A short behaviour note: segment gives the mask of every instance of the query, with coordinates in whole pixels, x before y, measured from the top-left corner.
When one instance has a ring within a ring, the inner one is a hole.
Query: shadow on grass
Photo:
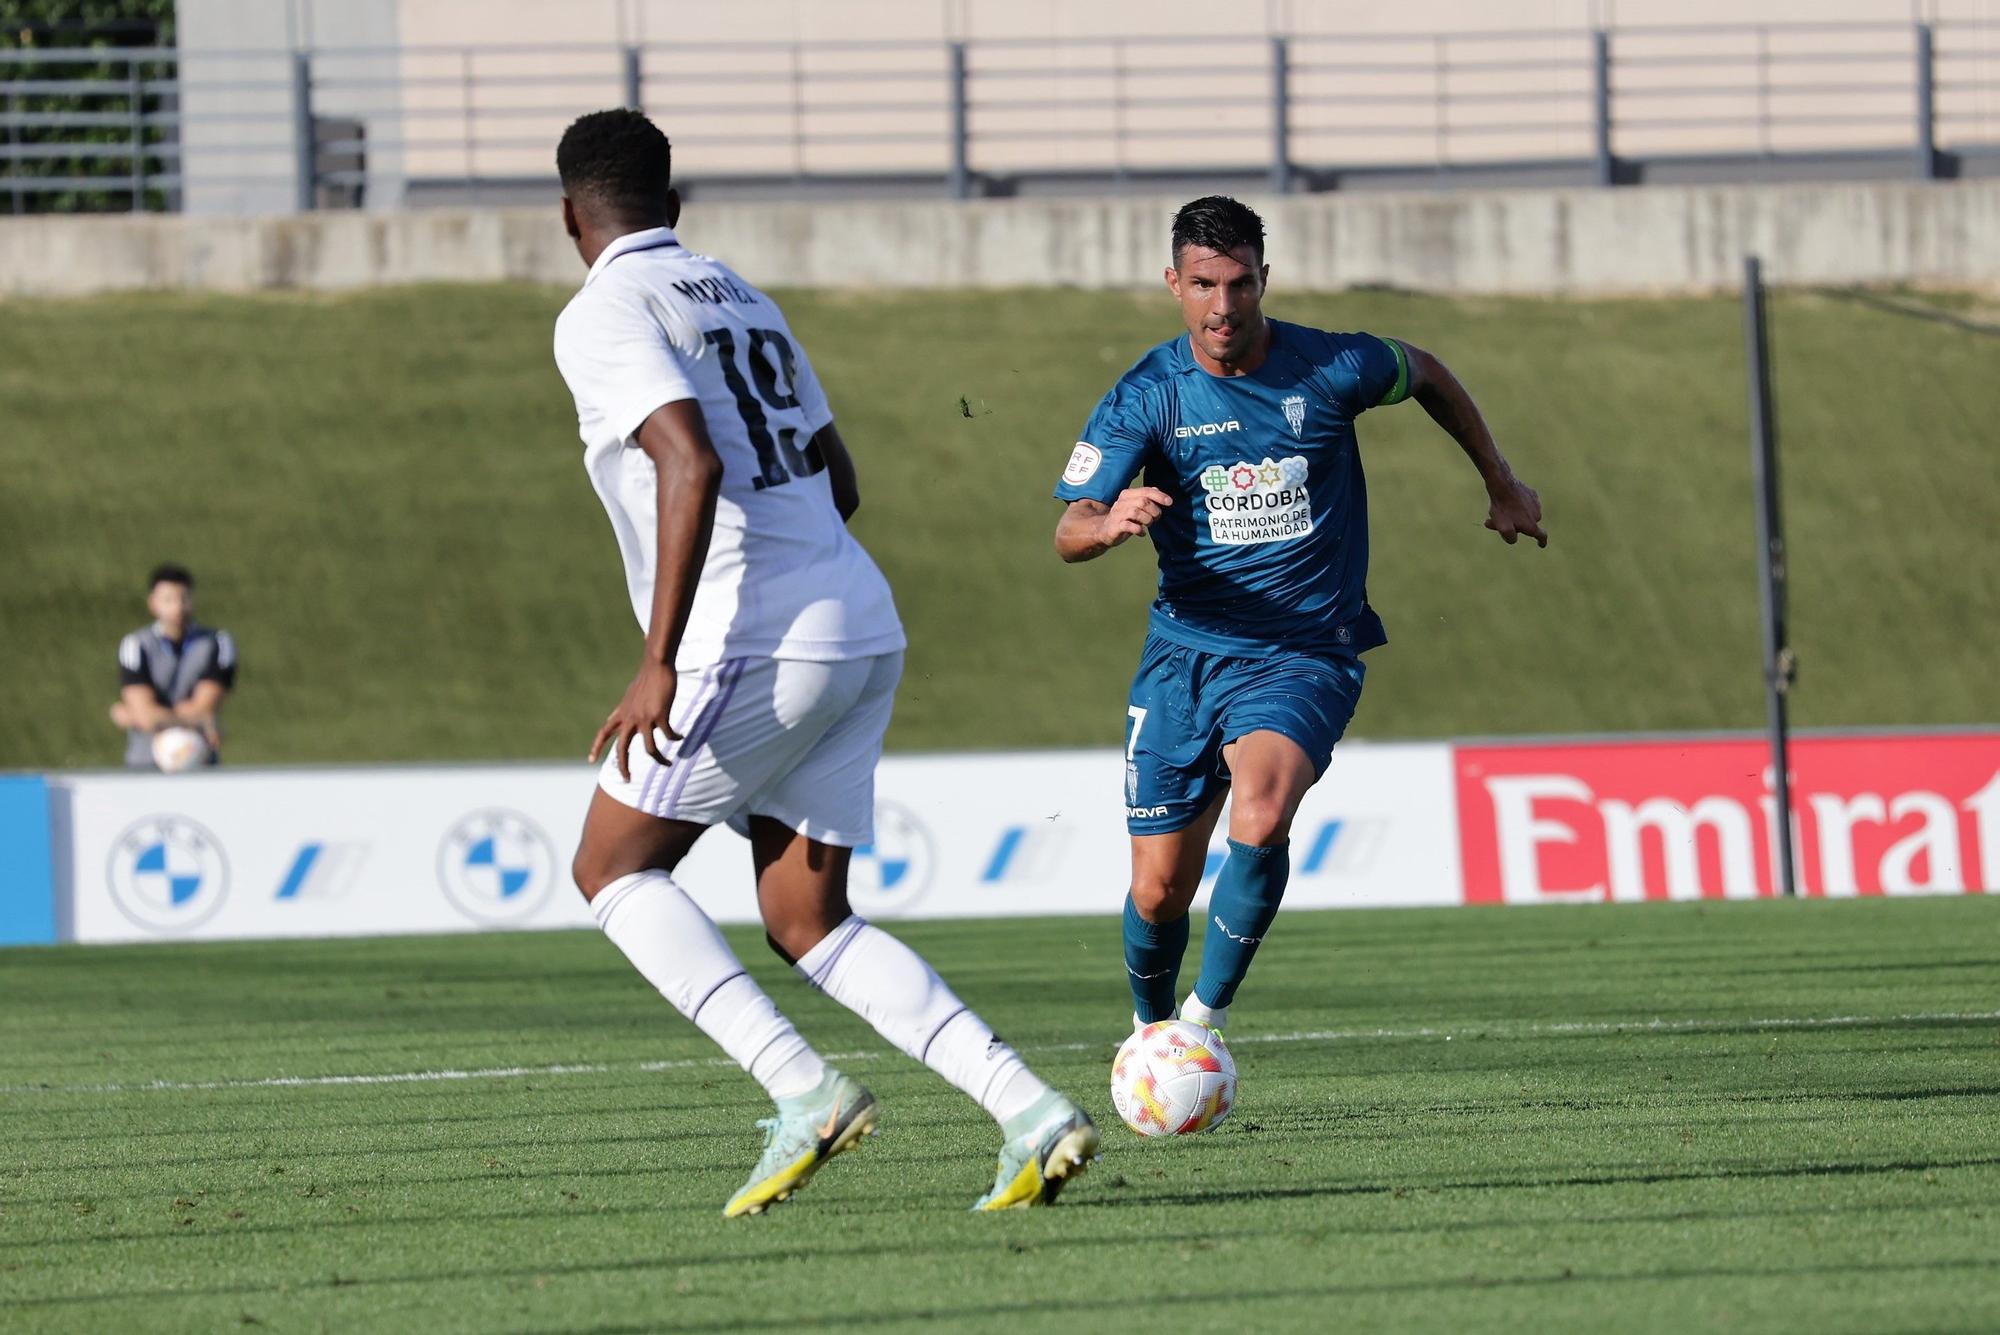
[[[1989,1084],[1977,1086],[1940,1086],[1901,1090],[1875,1091],[1854,1091],[1845,1093],[1840,1097],[1867,1101],[1894,1102],[1963,1098],[1987,1098],[2000,1096],[2000,1085]]]
[[[1988,969],[2000,976],[2000,958],[1987,958],[1956,960],[1934,960],[1918,959],[1905,962],[1887,962],[1857,955],[1849,959],[1841,960],[1816,959],[1804,964],[1738,968],[1737,976],[1760,975],[1795,975],[1820,976],[1835,972],[1865,972],[1871,974],[1890,972],[1912,972],[1929,973],[1965,969]]]
[[[1565,1270],[1542,1274],[1431,1276],[1396,1282],[1322,1285],[1248,1292],[1227,1286],[1180,1295],[1176,1301],[1233,1305],[1486,1289],[1528,1289],[1559,1285],[1706,1282],[1721,1280],[1791,1280],[1814,1276],[1947,1273],[2000,1270],[2000,1259],[1978,1258],[1787,1265],[1664,1268],[1613,1273]],[[476,1269],[367,1279],[336,1275],[320,1281],[121,1293],[19,1301],[18,1306],[47,1308],[110,1300],[224,1298],[262,1294],[490,1280],[531,1280],[567,1276],[632,1274],[747,1262],[805,1263],[846,1259],[882,1259],[885,1251],[878,1245],[812,1247],[751,1257],[653,1259],[545,1267]],[[975,1306],[927,1307],[896,1312],[815,1313],[808,1323],[796,1315],[745,1318],[675,1327],[717,1331],[793,1329],[805,1324],[827,1327],[875,1326],[888,1322],[935,1322],[1056,1313],[1130,1309],[1131,1297],[1123,1294],[1096,1298],[1054,1298],[1031,1302],[983,1302]],[[643,1325],[604,1324],[539,1329],[534,1335],[612,1335],[616,1332],[659,1330],[656,1322]],[[925,1249],[924,1254],[989,1253],[995,1244],[985,1243]]]
[[[2000,1166],[2000,1157],[1951,1160],[1912,1160],[1807,1164],[1776,1167],[1739,1166],[1704,1170],[1655,1170],[1534,1178],[1501,1178],[1391,1184],[1345,1184],[1311,1187],[1168,1192],[1110,1201],[1089,1198],[1073,1203],[1072,1208],[1084,1209],[1137,1204],[1192,1205],[1233,1200],[1281,1200],[1384,1194],[1415,1189],[1433,1191],[1524,1190],[1587,1187],[1644,1186],[1688,1182],[1769,1181],[1791,1179],[1831,1178]]]
[[[1917,301],[1897,298],[1887,294],[1853,288],[1822,288],[1816,290],[1821,296],[1862,306],[1884,313],[1925,322],[1940,324],[1967,332],[1992,337],[2000,337],[2000,325],[1979,321]]]
[[[1759,1267],[1711,1267],[1667,1268],[1620,1273],[1560,1272],[1533,1275],[1426,1277],[1418,1280],[1240,1291],[1229,1287],[1177,1296],[1176,1303],[1245,1307],[1260,1303],[1349,1299],[1469,1290],[1529,1290],[1559,1286],[1774,1280],[1859,1274],[1914,1275],[2000,1269],[2000,1261],[1969,1259]],[[1132,1298],[1120,1297],[984,1303],[977,1306],[931,1307],[901,1311],[814,1315],[809,1322],[816,1327],[878,1327],[889,1324],[938,1323],[1012,1316],[1022,1318],[1070,1312],[1130,1310]],[[676,1329],[716,1332],[791,1329],[803,1324],[801,1317],[789,1316],[677,1325]],[[610,1335],[659,1330],[659,1325],[600,1324],[591,1326],[526,1328],[521,1335]]]
[[[1611,1227],[1931,1212],[1988,1207],[1992,1198],[1984,1194],[1965,1198],[1931,1198],[1909,1203],[1866,1202],[1759,1208],[1717,1208],[1559,1216],[1505,1215],[1418,1223],[1292,1226],[1202,1234],[1205,1239],[1255,1240],[1261,1238],[1387,1237],[1458,1234],[1554,1227]],[[712,1221],[718,1213],[713,1203],[696,1206],[653,1203],[610,1205],[580,1201],[548,1208],[352,1217],[279,1224],[222,1224],[195,1231],[182,1227],[126,1231],[89,1237],[0,1243],[0,1252],[220,1237],[282,1237],[331,1234],[351,1235],[381,1229],[416,1229],[643,1218],[680,1215]],[[841,1217],[903,1217],[913,1212],[906,1201],[874,1203],[840,1201]],[[1092,1239],[1071,1239],[1092,1246],[1157,1246],[1157,1236],[1149,1230],[1138,1234],[1113,1233]],[[766,1252],[733,1256],[682,1258],[684,1264],[758,1263],[773,1258]],[[900,1249],[909,1256],[962,1249],[957,1246],[937,1249]],[[1123,1203],[1138,1208],[1157,1198]]]
[[[578,1275],[614,1274],[747,1264],[787,1264],[860,1258],[880,1258],[891,1251],[910,1257],[990,1253],[996,1239],[916,1248],[887,1248],[878,1240],[846,1246],[809,1245],[748,1252],[729,1252],[530,1267],[491,1267],[379,1276],[332,1275],[316,1280],[292,1276],[279,1283],[186,1288],[111,1291],[11,1300],[18,1308],[59,1308],[114,1301],[233,1297],[257,1294]],[[1754,1181],[1935,1171],[2000,1166],[2000,1156],[1977,1159],[1807,1165],[1768,1169],[1610,1174],[1522,1180],[1500,1179],[1399,1185],[1366,1183],[1306,1187],[1158,1193],[1065,1201],[1067,1210],[1086,1212],[1085,1219],[1102,1219],[1101,1210],[1390,1195],[1399,1191],[1540,1190],[1555,1187],[1623,1186],[1710,1181]],[[1842,1267],[1667,1271],[1593,1277],[1599,1281],[1779,1276],[1866,1269],[1866,1265]],[[1073,1230],[1063,1240],[1066,1247],[1128,1244],[1157,1246],[1154,1234],[1078,1237]],[[597,1211],[588,1209],[510,1212],[485,1218],[496,1220],[588,1217]],[[1884,1266],[1890,1270],[1957,1269],[1975,1266],[2000,1270],[2000,1258],[1975,1262],[1928,1262]],[[1205,1233],[1207,1239],[1248,1239],[1299,1235],[1297,1227]],[[466,1215],[406,1217],[403,1221],[420,1227],[470,1219]],[[1309,1291],[1324,1296],[1399,1291],[1361,1286]],[[1012,1310],[995,1308],[927,1312],[935,1319]],[[692,1207],[648,1209],[624,1206],[620,1214],[691,1213]],[[1531,1279],[1481,1280],[1477,1284],[1555,1283],[1554,1276]],[[1023,1307],[1020,1312],[1094,1307],[1096,1303],[1057,1303],[1047,1308]],[[255,1226],[272,1234],[304,1233],[310,1226]],[[908,1214],[906,1205],[885,1203],[877,1210],[848,1212]],[[1426,1279],[1412,1288],[1449,1287],[1454,1281]],[[767,1323],[752,1322],[728,1328],[758,1329]],[[849,1324],[843,1317],[826,1317],[826,1324]],[[1815,1207],[1798,1213],[1839,1213]],[[698,1213],[713,1216],[711,1204]],[[795,1318],[769,1324],[797,1324]],[[229,1229],[205,1235],[225,1236]]]

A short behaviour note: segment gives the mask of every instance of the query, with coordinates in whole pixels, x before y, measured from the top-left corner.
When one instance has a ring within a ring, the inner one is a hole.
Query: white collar
[[[636,251],[679,245],[673,229],[659,226],[622,235],[606,246],[589,269],[584,285],[589,286],[613,260],[622,255]]]

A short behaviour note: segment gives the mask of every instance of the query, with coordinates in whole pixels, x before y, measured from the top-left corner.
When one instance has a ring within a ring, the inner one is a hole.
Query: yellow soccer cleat
[[[767,1134],[764,1150],[748,1181],[724,1207],[725,1218],[759,1214],[776,1202],[785,1201],[808,1183],[823,1163],[877,1131],[877,1104],[872,1094],[858,1082],[829,1068],[818,1087],[803,1096],[779,1101],[778,1116],[758,1121]]]
[[[1068,1181],[1082,1174],[1099,1153],[1100,1136],[1093,1122],[1079,1106],[1052,1090],[1002,1128],[1007,1137],[1000,1152],[995,1186],[971,1208],[977,1212],[1051,1205]]]

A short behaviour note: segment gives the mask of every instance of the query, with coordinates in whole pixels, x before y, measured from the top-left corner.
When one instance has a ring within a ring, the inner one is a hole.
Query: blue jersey
[[[1401,344],[1365,333],[1341,334],[1270,320],[1271,344],[1266,360],[1250,375],[1212,376],[1193,359],[1186,334],[1151,349],[1105,396],[1085,426],[1054,496],[1111,503],[1136,474],[1174,499],[1150,530],[1160,566],[1159,590],[1151,615],[1154,633],[1207,652],[1257,657],[1294,649],[1353,656],[1387,641],[1380,621],[1365,599],[1369,547],[1365,485],[1353,422],[1367,408],[1399,402],[1408,395],[1408,366]]]

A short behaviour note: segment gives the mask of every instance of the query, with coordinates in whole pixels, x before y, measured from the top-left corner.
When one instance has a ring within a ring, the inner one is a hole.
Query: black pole
[[[1272,65],[1271,70],[1271,106],[1272,158],[1269,169],[1269,189],[1276,194],[1289,193],[1293,187],[1293,178],[1290,139],[1291,108],[1290,69],[1288,39],[1282,35],[1271,38]]]
[[[1593,121],[1595,156],[1594,183],[1600,187],[1610,187],[1616,183],[1616,168],[1612,137],[1612,71],[1610,37],[1606,31],[1600,29],[1593,32]]]
[[[969,163],[969,101],[967,43],[960,41],[948,45],[949,103],[950,113],[949,136],[950,161],[948,184],[951,197],[958,199],[968,199],[972,193],[972,178]]]
[[[1796,894],[1789,765],[1788,696],[1795,674],[1795,659],[1789,646],[1786,621],[1786,566],[1780,502],[1779,469],[1772,400],[1764,287],[1758,257],[1746,257],[1744,284],[1745,338],[1749,377],[1752,471],[1756,492],[1764,671],[1766,681],[1768,724],[1777,818],[1775,868],[1778,893],[1788,898]]]
[[[1916,163],[1918,180],[1935,180],[1939,174],[1939,164],[1936,146],[1935,77],[1935,56],[1934,29],[1930,24],[1918,23],[1915,32],[1916,68]]]

